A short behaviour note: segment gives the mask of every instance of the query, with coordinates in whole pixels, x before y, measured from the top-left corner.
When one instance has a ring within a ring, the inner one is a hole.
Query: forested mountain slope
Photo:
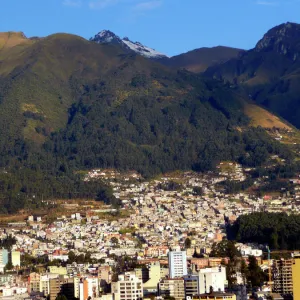
[[[300,128],[300,100],[299,96],[300,90],[300,25],[293,23],[286,23],[275,27],[268,31],[252,50],[244,52],[240,57],[232,59],[225,63],[211,67],[206,71],[206,75],[243,88],[248,93],[250,98],[259,104],[274,112],[299,128]]]
[[[276,153],[286,157],[292,157],[288,149],[270,138],[263,129],[249,127],[249,119],[244,113],[244,101],[240,95],[233,93],[230,87],[218,82],[184,71],[175,71],[167,67],[132,53],[124,53],[120,47],[111,45],[99,45],[76,36],[65,34],[56,34],[45,38],[27,40],[22,35],[22,42],[10,40],[11,47],[3,47],[0,53],[0,166],[2,171],[0,177],[2,211],[13,211],[31,202],[34,194],[36,203],[43,195],[43,198],[56,197],[95,196],[95,187],[82,182],[75,171],[97,167],[112,167],[125,170],[134,169],[146,176],[177,169],[192,169],[200,171],[211,169],[219,160],[233,160],[252,166],[263,164],[270,154]]]

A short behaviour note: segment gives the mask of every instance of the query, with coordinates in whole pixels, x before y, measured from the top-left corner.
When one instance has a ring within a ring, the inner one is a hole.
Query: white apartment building
[[[187,260],[186,251],[181,251],[177,250],[179,251],[171,251],[168,253],[169,263],[169,274],[170,278],[175,278],[182,277],[186,275],[187,275]]]
[[[225,286],[227,285],[226,268],[221,266],[217,267],[215,267],[202,269],[198,271],[199,279],[199,292],[200,294],[209,293],[210,291],[210,287],[212,287],[214,292],[224,292],[225,290]]]
[[[11,251],[11,261],[14,267],[18,266],[19,268],[21,264],[20,252],[18,251]]]
[[[114,296],[114,300],[139,300],[143,298],[143,284],[141,279],[138,279],[134,273],[127,272],[127,273],[118,276],[118,282],[116,282],[112,283],[112,292]]]
[[[99,296],[99,286],[98,277],[95,277],[91,276],[89,277],[81,278],[79,284],[79,299],[81,300],[85,300],[89,298],[93,299]],[[76,289],[74,286],[74,293],[76,293]],[[75,280],[74,283],[75,285]]]

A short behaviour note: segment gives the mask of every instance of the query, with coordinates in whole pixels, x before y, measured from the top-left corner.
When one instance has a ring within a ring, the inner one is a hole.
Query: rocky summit
[[[151,48],[144,45],[139,42],[135,42],[131,41],[127,36],[122,39],[118,36],[112,32],[108,30],[103,30],[97,34],[92,38],[89,40],[101,44],[110,44],[119,45],[125,50],[130,52],[134,52],[138,54],[148,58],[155,59],[167,58],[167,56]]]

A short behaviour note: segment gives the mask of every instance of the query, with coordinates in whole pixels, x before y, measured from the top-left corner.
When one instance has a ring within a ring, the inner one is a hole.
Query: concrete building
[[[66,267],[58,266],[60,267],[54,266],[49,266],[48,269],[50,273],[62,275],[67,275],[67,269]]]
[[[118,276],[118,282],[116,282],[112,283],[112,292],[114,296],[114,300],[139,300],[143,298],[143,285],[142,280],[138,279],[134,273],[127,272],[127,273]]]
[[[153,293],[157,293],[158,285],[161,278],[160,263],[158,262],[154,262],[147,266],[148,272],[148,277],[149,279],[145,282],[143,283],[143,287],[144,295],[146,294]]]
[[[40,275],[40,292],[44,293],[46,296],[50,294],[50,280],[52,279],[56,279],[58,278],[58,274],[43,274],[45,275]]]
[[[181,277],[187,275],[187,260],[186,251],[182,251],[176,250],[178,251],[171,251],[168,253],[169,263],[169,274],[170,278],[174,278]]]
[[[298,254],[294,257],[294,261],[292,267],[292,272],[293,290],[293,295],[294,299],[300,299],[300,262],[300,255]]]
[[[101,292],[102,292],[106,293],[108,290],[108,286],[111,282],[112,273],[111,266],[107,266],[109,265],[105,266],[101,266],[98,268],[98,272],[99,284]]]
[[[294,261],[293,259],[283,259],[279,260],[275,260],[273,264],[273,269],[272,271],[274,285],[273,283],[273,292],[284,295],[292,295],[293,291],[293,285],[292,268]]]
[[[73,278],[70,278],[66,276],[60,276],[60,280],[61,294],[65,295],[67,299],[73,299],[74,295],[74,282]]]
[[[50,300],[55,300],[57,296],[60,292],[61,291],[61,287],[59,278],[53,278],[55,279],[50,279],[49,282],[49,290]]]
[[[35,273],[30,273],[28,280],[29,281],[28,290],[29,293],[34,292],[40,292],[40,276],[41,278],[40,274],[33,272]]]
[[[8,262],[9,258],[8,254],[8,250],[6,249],[0,249],[0,265],[4,265],[5,266]]]
[[[75,298],[79,299],[80,297],[80,278],[79,276],[75,276],[73,279],[74,283],[74,298]]]
[[[185,298],[184,281],[182,278],[174,278],[172,279],[164,279],[160,281],[159,286],[159,295],[163,297],[174,297],[175,299],[176,300],[181,300]]]
[[[18,251],[11,251],[10,255],[12,264],[14,267],[18,267],[16,266],[20,267],[21,265],[20,252]]]
[[[141,268],[135,268],[134,272],[135,272],[136,277],[141,280],[142,280],[143,283],[149,280],[149,271],[147,267],[143,267]]]
[[[79,284],[79,299],[81,300],[85,300],[91,297],[92,299],[98,297],[99,295],[99,282],[98,277],[95,277],[91,276],[89,277],[81,278]],[[74,286],[74,290],[75,292],[75,288]]]
[[[199,290],[200,294],[202,294],[209,293],[212,286],[213,291],[216,292],[224,292],[225,290],[225,286],[227,285],[226,268],[221,266],[217,267],[209,268],[199,270],[198,274],[199,278]]]
[[[199,276],[197,275],[187,275],[183,277],[184,281],[184,284],[185,298],[190,297],[191,297],[194,295],[198,295],[199,293]]]
[[[193,300],[198,300],[196,299],[203,300],[236,300],[236,295],[228,293],[212,292],[214,293],[208,293],[202,294],[195,296],[192,297]]]

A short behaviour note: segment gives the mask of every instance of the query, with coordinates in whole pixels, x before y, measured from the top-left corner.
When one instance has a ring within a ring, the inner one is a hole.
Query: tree
[[[48,262],[48,266],[57,266],[57,267],[61,266],[61,260],[57,259],[55,259],[53,260]]]
[[[60,295],[57,295],[56,300],[68,300],[66,296],[62,294],[58,294]]]
[[[241,254],[236,247],[234,241],[222,240],[224,241],[222,241],[218,243],[214,243],[212,247],[212,250],[210,254],[211,257],[227,257],[231,260],[229,261],[236,261],[237,258],[242,256],[241,255]]]
[[[203,194],[203,189],[200,187],[197,186],[193,188],[193,193],[198,196],[203,196],[204,192]]]
[[[112,237],[110,241],[113,245],[115,247],[117,247],[119,243],[119,241],[116,237]]]
[[[252,287],[260,287],[267,278],[266,278],[267,276],[258,265],[256,258],[253,256],[249,256],[248,261],[249,259],[248,270],[248,281],[251,282]]]
[[[246,284],[248,275],[249,274],[248,267],[244,259],[242,259],[241,264],[240,271],[243,279],[243,283]]]
[[[107,186],[104,186],[100,188],[97,193],[96,200],[105,202],[107,204],[112,204],[112,206],[118,208],[120,205],[120,200],[116,198],[113,194],[113,191],[111,187]]]
[[[68,256],[69,263],[72,263],[76,261],[76,256],[74,252],[73,251],[69,251]]]
[[[14,266],[13,265],[11,261],[8,261],[8,262],[5,267],[5,270],[12,270]]]
[[[11,249],[12,246],[16,244],[16,238],[11,235],[10,235],[5,238],[0,240],[0,248]]]
[[[91,253],[89,252],[88,251],[85,255],[85,260],[84,258],[85,263],[90,263],[92,261],[91,257]]]
[[[185,249],[191,248],[191,242],[190,238],[186,238],[185,241]]]

